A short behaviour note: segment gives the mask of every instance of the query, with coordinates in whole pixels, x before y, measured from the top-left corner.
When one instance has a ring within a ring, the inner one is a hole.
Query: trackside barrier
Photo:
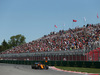
[[[41,62],[41,63],[49,65],[50,66],[63,66],[76,67],[82,67],[95,68],[100,68],[100,62],[96,61],[49,61],[46,63],[44,62],[46,61],[28,61],[14,60],[0,60],[0,63],[15,64],[18,64],[31,65],[35,63],[36,62]]]

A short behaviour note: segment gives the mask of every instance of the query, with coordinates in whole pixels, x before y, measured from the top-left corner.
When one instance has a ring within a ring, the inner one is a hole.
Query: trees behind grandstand
[[[7,43],[4,39],[1,45],[0,46],[0,51],[4,51],[5,50],[13,47],[18,46],[25,43],[25,38],[26,40],[25,36],[24,36],[20,34],[19,35],[13,36],[11,36],[9,41]]]
[[[0,44],[0,51],[1,51],[5,50],[9,48],[8,44],[4,39],[1,46]]]
[[[25,43],[25,39],[27,39],[22,35],[21,34],[14,36],[10,37],[10,39],[8,43],[11,47],[17,46],[22,44]]]

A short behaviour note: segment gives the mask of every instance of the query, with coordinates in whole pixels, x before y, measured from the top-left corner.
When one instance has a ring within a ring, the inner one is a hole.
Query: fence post
[[[69,59],[70,53],[68,51],[68,61],[71,61]]]

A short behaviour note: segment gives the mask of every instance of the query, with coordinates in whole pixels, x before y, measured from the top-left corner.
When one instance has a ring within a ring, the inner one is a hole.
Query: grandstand
[[[85,27],[85,25],[82,27],[73,29],[65,30],[60,30],[60,31],[56,33],[54,32],[49,33],[51,34],[45,35],[43,37],[28,43],[26,43],[22,45],[14,47],[11,49],[9,49],[5,51],[1,52],[0,57],[1,60],[44,60],[45,57],[48,57],[49,60],[61,60],[65,59],[65,61],[100,61],[100,40],[99,42],[100,38],[100,24],[95,24],[97,25],[91,24],[87,24]]]

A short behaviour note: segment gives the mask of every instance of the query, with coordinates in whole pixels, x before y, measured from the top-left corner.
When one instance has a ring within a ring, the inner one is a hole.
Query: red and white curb
[[[53,66],[48,67],[52,69],[53,69],[53,70],[66,72],[73,73],[81,74],[86,75],[98,75],[100,74],[95,74],[82,72],[71,71],[63,70],[57,68]]]

